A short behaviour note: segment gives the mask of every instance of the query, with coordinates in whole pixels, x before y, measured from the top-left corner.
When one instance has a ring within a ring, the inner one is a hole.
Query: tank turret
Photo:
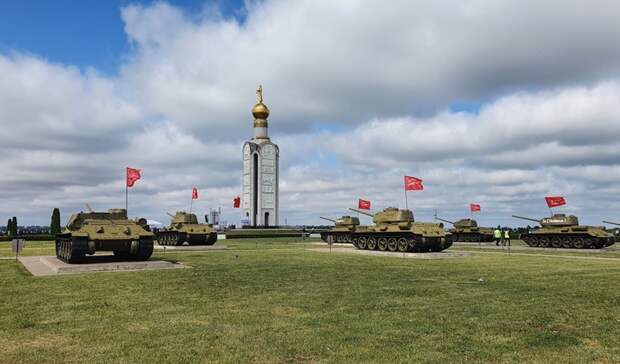
[[[574,215],[558,214],[540,219],[534,219],[515,215],[511,215],[516,218],[537,222],[541,226],[533,232],[521,234],[520,238],[529,246],[536,247],[573,248],[579,249],[586,248],[602,248],[614,244],[614,237],[602,227],[596,226],[585,226],[579,225],[578,217]]]

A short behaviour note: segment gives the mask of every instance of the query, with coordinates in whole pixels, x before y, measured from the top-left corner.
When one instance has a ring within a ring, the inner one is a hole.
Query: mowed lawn
[[[153,259],[179,260],[192,269],[31,277],[12,259],[0,259],[0,362],[123,362],[127,363],[186,362],[543,362],[555,363],[620,362],[620,256],[599,257],[518,255],[472,252],[473,256],[438,260],[425,260],[315,252],[292,238],[218,242],[233,248],[227,251],[163,253],[157,250]],[[24,253],[53,254],[51,244],[31,243]],[[9,255],[7,243],[0,243],[1,256]]]

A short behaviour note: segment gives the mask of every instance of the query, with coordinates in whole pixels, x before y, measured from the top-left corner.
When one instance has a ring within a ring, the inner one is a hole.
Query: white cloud
[[[262,82],[270,111],[270,132],[282,151],[282,216],[294,223],[318,223],[318,215],[343,213],[360,197],[370,198],[377,207],[403,203],[402,174],[423,176],[427,189],[410,197],[418,217],[430,218],[434,208],[449,218],[464,215],[469,201],[483,203],[482,220],[490,224],[510,222],[509,212],[543,214],[543,194],[567,194],[569,210],[582,214],[591,223],[614,207],[608,194],[618,191],[620,136],[620,49],[615,44],[620,35],[618,2],[547,1],[543,4],[511,0],[490,2],[480,0],[463,3],[437,2],[270,1],[248,2],[244,21],[223,17],[215,7],[207,5],[200,14],[186,14],[182,9],[162,2],[124,7],[121,12],[130,46],[117,77],[104,77],[94,69],[82,70],[70,65],[57,65],[31,54],[0,54],[0,154],[0,217],[19,213],[23,222],[46,223],[52,207],[59,206],[65,215],[89,201],[99,209],[122,205],[124,166],[142,167],[144,177],[131,192],[132,212],[165,222],[165,212],[187,207],[190,187],[199,186],[202,197],[196,208],[227,206],[239,192],[241,143],[252,134],[250,113],[256,85]],[[447,111],[456,102],[483,103],[477,115]],[[227,209],[226,218],[236,220],[237,212]]]

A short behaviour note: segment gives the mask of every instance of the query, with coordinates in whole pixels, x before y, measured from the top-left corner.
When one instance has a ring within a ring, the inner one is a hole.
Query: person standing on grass
[[[495,237],[496,246],[500,246],[499,245],[501,238],[501,231],[499,225],[494,231],[494,239]]]
[[[510,233],[509,229],[506,229],[504,232],[504,239],[508,246],[509,244],[510,246],[511,241],[510,243]]]

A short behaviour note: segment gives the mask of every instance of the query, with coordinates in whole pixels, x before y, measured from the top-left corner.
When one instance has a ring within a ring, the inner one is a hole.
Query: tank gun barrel
[[[168,212],[166,212],[166,214],[173,218],[174,218],[174,215]]]
[[[620,226],[620,223],[613,222],[609,221],[605,221],[604,219],[603,223],[609,224],[613,225]]]
[[[539,220],[526,217],[524,217],[516,215],[512,215],[512,217],[520,219],[527,220],[539,223],[541,222]]]
[[[328,218],[324,217],[320,217],[321,219],[326,220],[331,222],[335,222],[335,220],[333,219]]]
[[[455,224],[453,223],[455,222],[451,221],[437,217],[436,215],[435,218],[435,219],[440,221],[452,224]]]
[[[349,210],[356,212],[372,217],[373,215],[370,213],[353,208],[349,208]]]

